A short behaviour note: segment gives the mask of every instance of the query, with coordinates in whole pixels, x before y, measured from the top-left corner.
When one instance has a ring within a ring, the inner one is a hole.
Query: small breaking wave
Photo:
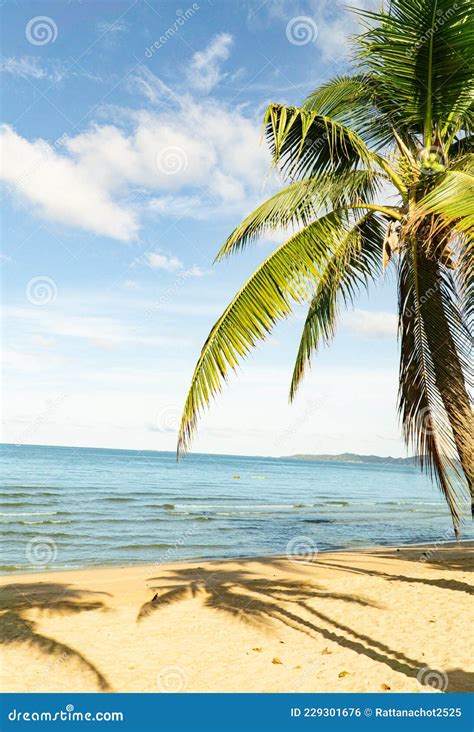
[[[9,518],[12,517],[22,517],[43,516],[58,515],[62,512],[53,511],[51,512],[16,512],[0,513],[0,516]]]

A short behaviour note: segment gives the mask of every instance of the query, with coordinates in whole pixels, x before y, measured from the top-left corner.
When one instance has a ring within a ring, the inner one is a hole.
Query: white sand
[[[125,692],[185,691],[274,692],[344,691],[367,692],[433,691],[430,680],[446,691],[474,691],[472,624],[472,587],[469,582],[473,566],[474,545],[466,544],[436,549],[427,561],[419,561],[425,548],[320,554],[316,559],[289,562],[286,558],[250,559],[4,576],[0,579],[3,651],[0,678],[3,691],[52,692],[118,691]],[[150,603],[156,593],[161,599]]]

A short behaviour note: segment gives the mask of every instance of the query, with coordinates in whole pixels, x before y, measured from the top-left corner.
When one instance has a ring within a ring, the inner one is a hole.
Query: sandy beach
[[[309,559],[265,558],[98,569],[3,576],[0,580],[3,657],[0,680],[3,691],[40,692],[167,692],[172,691],[205,692],[434,692],[433,683],[440,691],[474,691],[471,572],[473,568],[474,543],[460,545],[323,553]]]

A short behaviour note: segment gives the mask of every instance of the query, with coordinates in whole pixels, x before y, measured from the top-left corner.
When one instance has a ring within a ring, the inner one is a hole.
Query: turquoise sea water
[[[292,551],[386,545],[452,540],[453,536],[447,508],[436,487],[414,467],[331,463],[252,457],[191,454],[177,465],[174,453],[57,447],[0,445],[1,483],[1,571],[30,571],[34,568],[59,569],[103,565],[125,565],[219,557],[285,554],[290,544]],[[466,524],[462,538],[474,538],[471,522]]]

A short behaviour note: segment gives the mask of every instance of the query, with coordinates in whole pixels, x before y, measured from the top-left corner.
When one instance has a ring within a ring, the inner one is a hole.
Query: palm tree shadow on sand
[[[339,571],[382,578],[389,582],[398,582],[412,584],[420,584],[441,589],[457,592],[462,592],[470,595],[474,595],[474,587],[468,583],[453,579],[437,578],[415,577],[404,574],[396,574],[379,571],[379,570],[356,567],[349,567],[345,564],[326,561],[325,566],[333,569]],[[442,564],[441,568],[445,568]]]
[[[97,596],[106,594],[71,588],[66,584],[39,582],[11,584],[0,587],[0,643],[4,645],[19,644],[27,644],[60,661],[75,660],[85,669],[92,673],[101,691],[111,691],[110,686],[106,678],[82,653],[67,645],[36,631],[36,623],[25,617],[26,612],[33,609],[55,614],[75,614],[85,611],[106,609],[104,603],[96,598]]]
[[[150,588],[157,591],[153,599],[141,606],[137,619],[139,623],[166,606],[181,600],[200,597],[204,600],[204,606],[215,611],[226,613],[243,621],[260,626],[270,625],[275,621],[282,623],[313,638],[319,636],[383,664],[395,671],[417,679],[422,683],[431,686],[436,676],[421,673],[426,664],[393,649],[388,646],[337,621],[309,604],[319,600],[334,599],[349,603],[382,609],[380,605],[368,599],[350,594],[329,592],[319,585],[311,583],[277,579],[270,581],[254,575],[246,570],[229,571],[219,570],[208,571],[202,568],[188,568],[175,571],[170,577],[170,583]],[[457,668],[447,672],[450,692],[473,690],[474,675]],[[155,576],[150,581],[163,579]]]

